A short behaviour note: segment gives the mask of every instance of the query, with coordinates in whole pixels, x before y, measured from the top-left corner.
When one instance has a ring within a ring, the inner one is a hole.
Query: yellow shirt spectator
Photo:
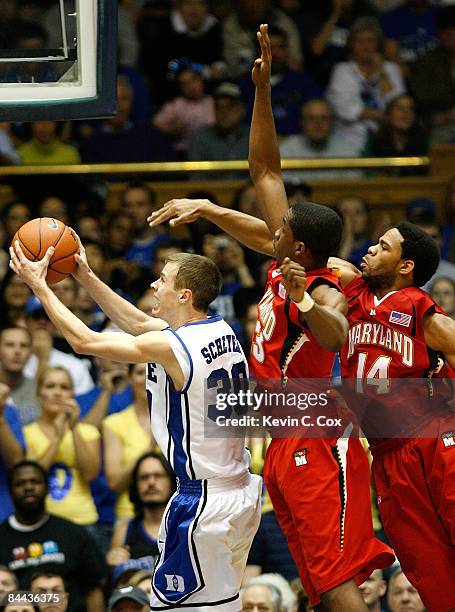
[[[97,510],[88,485],[81,477],[77,464],[76,453],[71,431],[66,431],[59,445],[54,463],[49,469],[49,493],[46,499],[46,508],[48,512],[82,525],[95,524],[98,519]],[[35,456],[42,456],[52,443],[42,430],[37,421],[23,428],[27,449],[33,452]],[[76,427],[84,441],[97,440],[101,437],[98,429],[93,425],[78,423]]]

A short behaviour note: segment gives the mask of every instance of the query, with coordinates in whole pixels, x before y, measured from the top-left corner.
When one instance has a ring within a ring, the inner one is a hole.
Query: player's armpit
[[[73,347],[79,353],[92,355],[124,363],[160,363],[165,369],[171,378],[176,389],[183,388],[184,377],[182,371],[169,343],[167,334],[161,331],[151,331],[136,337],[128,334],[110,333],[99,333],[93,332]]]
[[[455,321],[449,317],[440,313],[432,313],[424,316],[423,323],[426,344],[433,350],[442,352],[447,356],[455,354]]]

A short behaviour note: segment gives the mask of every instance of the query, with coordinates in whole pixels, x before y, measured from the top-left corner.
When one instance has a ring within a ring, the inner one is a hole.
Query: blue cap
[[[145,557],[140,559],[131,559],[121,564],[117,565],[114,569],[112,573],[112,583],[115,584],[123,573],[130,571],[147,570],[153,570],[154,564],[154,557]]]
[[[25,308],[25,315],[28,316],[39,310],[43,310],[44,312],[44,308],[42,304],[38,298],[34,295],[32,295],[27,302]]]

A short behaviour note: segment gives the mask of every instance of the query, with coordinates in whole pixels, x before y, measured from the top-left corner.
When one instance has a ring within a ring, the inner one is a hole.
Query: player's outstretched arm
[[[10,248],[11,261],[10,266],[31,289],[40,300],[50,320],[66,339],[76,353],[93,355],[118,362],[131,363],[141,363],[156,362],[162,364],[172,379],[177,389],[183,385],[183,374],[170,346],[166,332],[160,331],[151,331],[137,337],[128,334],[108,333],[99,333],[91,330],[62,303],[46,283],[47,267],[54,250],[51,246],[43,259],[37,262],[31,262],[24,255],[17,240],[15,246]]]
[[[169,225],[175,227],[182,224],[194,222],[199,218],[203,218],[213,223],[244,245],[253,250],[273,257],[273,247],[271,235],[264,221],[236,210],[219,206],[206,199],[185,199],[173,199],[165,203],[163,207],[153,212],[148,221],[150,226],[154,227],[169,220]]]
[[[306,278],[305,269],[298,263],[285,258],[280,268],[282,272],[283,283],[289,296],[299,310],[299,320],[307,324],[320,345],[327,350],[335,352],[341,349],[347,338],[349,326],[345,315],[348,308],[347,302],[342,293],[327,285],[319,285],[309,295],[306,291]]]
[[[426,344],[433,350],[443,352],[451,366],[455,369],[455,321],[449,317],[440,313],[432,313],[424,317],[423,324]]]
[[[106,316],[116,324],[121,329],[126,332],[135,336],[139,335],[148,331],[154,331],[161,330],[167,327],[167,323],[160,319],[149,316],[137,308],[132,304],[117,294],[95,275],[88,264],[84,248],[77,234],[75,234],[79,244],[79,250],[75,257],[76,258],[77,266],[73,274],[75,278],[89,293],[92,298],[102,309]]]
[[[264,218],[272,235],[282,224],[283,217],[288,208],[288,203],[281,172],[280,154],[271,104],[271,87],[270,83],[271,59],[271,51],[267,24],[261,24],[260,30],[257,34],[261,49],[261,57],[256,59],[252,71],[252,79],[255,85],[255,96],[249,142],[249,166],[251,178],[256,188],[257,197]]]

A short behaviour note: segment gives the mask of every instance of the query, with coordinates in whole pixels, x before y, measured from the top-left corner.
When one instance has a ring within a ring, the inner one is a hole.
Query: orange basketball
[[[55,249],[49,264],[46,280],[49,285],[55,284],[62,280],[72,272],[76,264],[74,257],[78,250],[78,244],[71,229],[63,223],[57,219],[44,217],[34,219],[26,223],[18,230],[13,239],[13,244],[18,239],[25,256],[32,261],[36,261],[43,258],[48,248],[52,245]]]

